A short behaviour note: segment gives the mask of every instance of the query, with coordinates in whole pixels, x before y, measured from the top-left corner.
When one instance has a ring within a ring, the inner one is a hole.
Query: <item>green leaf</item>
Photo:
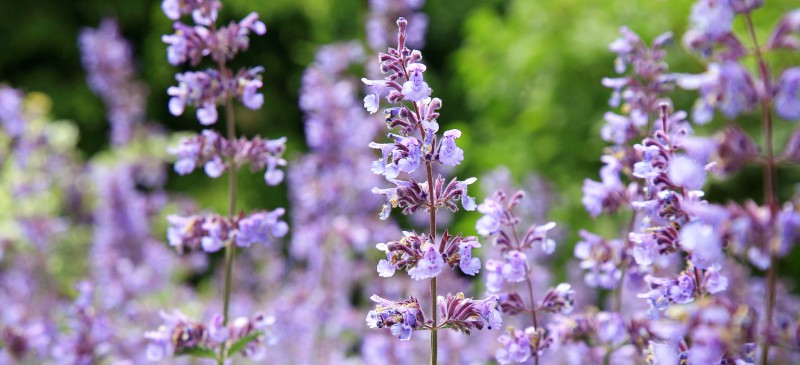
[[[176,352],[176,356],[187,355],[187,356],[205,358],[214,359],[218,358],[216,352],[212,349],[200,347],[190,348],[180,350]]]
[[[229,355],[235,354],[243,349],[248,344],[262,334],[260,331],[256,331],[242,338],[237,341],[230,347],[229,351]]]

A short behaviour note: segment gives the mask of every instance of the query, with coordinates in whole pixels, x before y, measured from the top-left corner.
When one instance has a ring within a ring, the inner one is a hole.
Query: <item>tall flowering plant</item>
[[[586,272],[584,277],[587,285],[614,290],[614,312],[637,313],[634,295],[648,303],[648,317],[622,316],[616,341],[604,351],[606,362],[629,351],[631,344],[652,364],[687,362],[691,364],[732,363],[746,364],[791,361],[797,351],[769,351],[777,343],[781,349],[792,349],[797,327],[796,317],[797,299],[785,292],[782,305],[774,304],[780,287],[775,267],[780,257],[789,253],[799,234],[796,204],[791,202],[780,208],[777,199],[776,165],[781,162],[794,162],[795,137],[791,138],[783,157],[773,152],[772,113],[786,120],[797,120],[793,107],[799,102],[791,68],[784,70],[779,80],[774,80],[763,53],[785,48],[797,49],[798,11],[789,12],[778,24],[766,45],[759,45],[750,14],[764,3],[759,1],[699,1],[694,5],[690,18],[692,26],[683,38],[684,44],[710,63],[707,72],[697,75],[667,73],[664,49],[672,37],[668,34],[660,36],[649,47],[627,27],[609,49],[617,54],[617,71],[622,77],[604,79],[602,84],[614,90],[610,103],[622,113],[606,113],[603,138],[614,144],[602,158],[601,181],[585,180],[583,203],[593,216],[628,208],[632,217],[623,238],[608,240],[585,231],[574,252]],[[765,194],[763,207],[752,201],[722,205],[705,200],[703,189],[710,173],[724,178],[751,163],[762,167]],[[687,112],[673,112],[667,95],[675,87],[701,92],[690,117],[696,126],[711,122],[717,109],[730,123],[713,138],[695,136]],[[553,329],[561,344],[574,342],[599,325],[599,315],[589,313],[558,320]],[[735,119],[759,109],[764,143],[760,148]],[[733,30],[732,23],[738,15],[744,20],[751,48]],[[765,280],[749,277],[752,267],[767,271]],[[588,323],[587,330],[575,330],[569,322]],[[757,72],[751,72],[744,61],[751,58]]]
[[[520,331],[511,327],[497,340],[503,345],[496,352],[496,359],[500,364],[522,363],[533,357],[534,363],[538,364],[540,355],[548,348],[552,339],[546,335],[544,322],[540,313],[545,312],[570,314],[573,308],[575,292],[568,283],[561,283],[547,290],[541,300],[537,302],[533,283],[536,265],[530,258],[537,257],[533,251],[538,247],[546,256],[555,251],[555,241],[547,237],[547,233],[556,226],[553,221],[542,225],[532,225],[521,235],[517,232],[521,220],[514,211],[526,195],[521,189],[509,197],[501,190],[497,190],[477,208],[484,215],[475,223],[478,233],[492,240],[500,249],[502,260],[491,259],[486,261],[486,285],[489,292],[498,294],[503,312],[510,315],[530,314],[531,325]],[[525,288],[521,293],[507,286],[512,283],[522,283]]]
[[[455,143],[462,133],[455,129],[446,131],[439,137],[438,111],[442,105],[441,99],[431,97],[431,89],[424,79],[425,66],[420,52],[406,47],[408,21],[401,17],[397,21],[398,30],[397,47],[379,55],[381,71],[387,75],[383,80],[361,79],[371,92],[364,99],[364,106],[371,114],[378,111],[382,95],[391,106],[384,111],[388,128],[397,133],[389,133],[390,142],[382,143],[372,142],[369,146],[380,151],[381,157],[372,164],[372,171],[383,176],[394,186],[387,188],[374,187],[373,192],[384,196],[386,201],[380,214],[381,219],[387,219],[392,208],[402,208],[403,214],[409,215],[419,211],[428,212],[430,233],[422,234],[412,231],[403,232],[403,237],[397,240],[378,244],[377,248],[387,256],[376,265],[380,277],[392,277],[398,269],[406,271],[413,280],[430,280],[430,311],[427,317],[417,297],[399,300],[390,300],[374,295],[370,298],[378,304],[368,314],[366,319],[369,328],[387,328],[401,340],[409,340],[416,330],[430,330],[430,364],[437,364],[437,331],[448,328],[469,334],[473,330],[497,328],[501,322],[498,298],[494,295],[478,301],[461,293],[438,296],[436,279],[446,266],[453,268],[458,266],[465,275],[476,275],[481,268],[480,260],[473,256],[473,249],[481,246],[476,237],[450,233],[447,229],[437,238],[436,225],[436,211],[446,207],[455,213],[459,199],[463,209],[470,211],[476,208],[475,200],[468,195],[468,186],[475,182],[475,178],[460,180],[453,178],[448,182],[440,173],[434,179],[434,167],[438,165],[456,166],[464,159],[464,152]]]
[[[285,138],[269,140],[256,137],[249,139],[236,136],[233,100],[238,99],[249,109],[259,109],[263,104],[263,95],[257,91],[263,86],[260,75],[264,67],[245,68],[233,73],[228,64],[238,53],[249,48],[249,34],[264,35],[266,27],[253,12],[240,21],[218,27],[216,23],[221,4],[220,0],[164,0],[161,5],[167,17],[174,20],[175,33],[161,38],[168,45],[167,57],[170,64],[195,66],[208,59],[217,67],[175,74],[178,85],[168,88],[170,113],[177,116],[183,114],[187,106],[196,106],[196,115],[202,126],[211,126],[218,121],[217,105],[222,105],[225,112],[226,131],[224,135],[212,129],[203,130],[201,134],[184,140],[169,152],[177,156],[175,171],[181,175],[190,173],[201,164],[208,177],[217,178],[227,171],[229,175],[229,210],[227,215],[209,213],[187,216],[169,215],[168,242],[180,253],[186,250],[200,250],[210,253],[225,249],[223,311],[206,323],[197,322],[179,311],[161,313],[165,323],[158,330],[145,333],[150,342],[147,355],[154,361],[168,356],[186,354],[216,359],[220,365],[239,351],[252,358],[263,357],[267,341],[265,332],[272,319],[261,313],[231,320],[229,312],[234,262],[237,249],[246,248],[255,243],[270,244],[275,237],[283,237],[288,231],[288,225],[279,219],[284,215],[284,208],[247,214],[236,210],[238,169],[248,163],[252,169],[265,169],[264,179],[268,185],[278,185],[285,175],[278,167],[287,164],[281,157],[285,149]],[[195,25],[184,24],[180,18],[190,13]]]

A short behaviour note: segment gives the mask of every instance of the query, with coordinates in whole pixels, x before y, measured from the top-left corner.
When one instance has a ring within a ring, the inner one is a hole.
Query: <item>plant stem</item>
[[[763,176],[765,200],[770,210],[772,223],[774,223],[778,211],[775,161],[773,149],[772,122],[770,109],[771,99],[771,81],[769,70],[762,53],[755,33],[755,29],[750,14],[746,12],[745,17],[748,30],[754,46],[758,67],[763,84],[765,94],[759,97],[761,113],[761,121],[767,155],[767,160],[763,170]],[[772,330],[772,322],[774,305],[776,297],[776,271],[777,261],[773,241],[771,238],[768,242],[768,248],[770,256],[770,264],[767,275],[768,287],[766,310],[766,332],[763,338],[761,364],[767,364],[769,356],[770,339]]]
[[[431,345],[430,364],[432,365],[436,365],[438,360],[438,334],[437,329],[438,325],[437,304],[437,281],[435,276],[430,281],[431,308],[433,324],[431,330],[430,347]],[[436,210],[434,198],[434,192],[433,187],[434,183],[431,162],[426,163],[426,167],[428,186],[428,190],[430,202],[430,215],[429,224],[430,234],[432,241],[431,243],[435,245],[436,235]]]
[[[229,317],[229,308],[232,285],[232,277],[234,262],[236,251],[236,247],[233,241],[229,240],[225,250],[225,268],[224,291],[223,314],[223,326],[227,326]],[[237,179],[237,167],[234,161],[231,159],[229,169],[229,217],[232,221],[236,213]],[[236,139],[234,119],[233,103],[231,98],[227,98],[225,107],[227,130],[227,138],[231,141]],[[227,356],[226,351],[226,341],[220,345],[220,351],[218,359],[218,365],[222,365]],[[227,70],[222,62],[219,66],[227,76]]]
[[[540,339],[538,335],[539,328],[535,301],[532,281],[530,277],[530,269],[526,276],[526,280],[528,289],[530,304],[532,309],[531,313],[533,325],[537,332],[537,340],[534,346],[534,361],[536,365],[539,365],[538,348]],[[521,252],[522,248],[516,231],[516,227],[512,225],[511,229],[516,243],[516,249]],[[514,217],[509,213],[507,213],[510,221],[514,221]]]

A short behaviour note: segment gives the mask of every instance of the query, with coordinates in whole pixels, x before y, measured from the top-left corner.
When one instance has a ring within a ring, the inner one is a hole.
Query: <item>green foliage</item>
[[[205,348],[199,347],[193,348],[188,348],[180,350],[175,353],[176,356],[187,356],[201,358],[206,358],[216,360],[216,352],[212,349]]]
[[[252,341],[264,334],[259,331],[255,331],[247,336],[241,338],[235,342],[230,346],[229,353],[231,355],[235,354],[242,350]]]

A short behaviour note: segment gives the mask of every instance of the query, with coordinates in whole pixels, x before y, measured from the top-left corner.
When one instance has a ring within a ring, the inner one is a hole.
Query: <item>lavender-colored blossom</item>
[[[377,94],[368,94],[368,95],[364,97],[363,101],[364,105],[364,108],[371,114],[373,114],[377,112],[379,108],[379,98]]]
[[[732,29],[732,25],[735,14],[733,9],[729,0],[700,0],[693,5],[690,17],[691,28],[713,39],[717,39],[729,33]]]
[[[550,288],[545,295],[544,299],[542,301],[541,308],[548,311],[555,313],[570,314],[573,309],[575,292],[568,283],[560,283],[554,288]]]
[[[464,151],[456,145],[455,140],[461,136],[461,132],[458,130],[450,130],[445,132],[440,143],[439,154],[438,153],[439,160],[442,164],[450,166],[457,166],[463,159]]]
[[[583,230],[578,233],[582,239],[575,245],[574,252],[575,257],[581,260],[580,267],[586,271],[584,278],[585,283],[592,287],[601,287],[611,289],[616,288],[622,276],[619,267],[621,243],[617,240],[608,241],[599,236]]]
[[[415,64],[410,65],[407,70],[410,74],[408,81],[405,82],[402,87],[402,93],[405,99],[417,102],[429,97],[431,92],[428,85],[423,78],[423,73],[426,68],[423,64]]]
[[[790,11],[785,14],[775,29],[767,42],[766,47],[768,49],[784,48],[794,50],[800,48],[800,41],[797,37],[797,33],[800,33],[800,9],[796,9]]]
[[[505,262],[502,268],[502,274],[504,279],[510,282],[519,282],[523,281],[527,278],[528,270],[527,257],[523,252],[517,251],[510,251],[505,254]]]
[[[284,237],[288,232],[288,226],[285,222],[277,220],[286,213],[283,208],[279,208],[271,212],[254,213],[238,222],[239,228],[236,237],[236,244],[240,247],[248,247],[253,243],[262,243],[268,246],[272,241],[271,237]]]
[[[496,360],[501,364],[520,363],[526,362],[531,355],[531,349],[530,340],[524,331],[517,331],[512,329],[508,332],[497,339],[501,343],[502,347],[498,349],[495,355]]]
[[[671,181],[677,185],[692,190],[696,190],[701,188],[705,182],[705,171],[703,166],[695,160],[685,156],[675,156],[670,162],[667,174]]]
[[[474,241],[465,241],[459,244],[459,255],[460,257],[459,266],[462,272],[465,274],[473,276],[478,273],[481,267],[481,263],[479,258],[472,257],[472,248],[482,247],[476,240]]]
[[[22,107],[23,97],[23,93],[8,86],[0,83],[0,123],[2,123],[3,130],[11,136],[16,137],[20,136],[24,130],[25,126]]]
[[[782,118],[791,121],[800,120],[800,67],[787,68],[782,74],[780,80],[777,93],[775,95],[775,110],[777,115]]]
[[[501,227],[501,221],[504,213],[504,209],[500,202],[493,199],[487,198],[484,203],[480,204],[477,208],[480,213],[485,214],[476,222],[476,229],[478,233],[483,236],[489,236],[498,232]]]
[[[384,299],[374,294],[370,299],[377,303],[375,309],[369,312],[366,318],[367,324],[370,328],[389,328],[392,334],[401,340],[406,341],[410,339],[413,331],[421,328],[425,321],[417,299],[412,297],[411,299],[405,301],[395,302]]]
[[[704,124],[710,121],[713,116],[713,109],[718,108],[722,114],[729,118],[734,118],[740,114],[752,110],[757,101],[757,95],[753,80],[746,69],[737,62],[729,60],[721,64],[715,63],[710,64],[707,73],[698,75],[683,75],[678,78],[677,83],[682,88],[691,90],[698,89],[700,93],[700,97],[694,106],[693,117],[695,123]]]
[[[444,265],[444,261],[441,255],[434,245],[429,242],[427,242],[421,246],[422,258],[418,261],[416,266],[407,271],[413,280],[419,280],[436,277],[441,273]]]
[[[690,223],[682,228],[680,232],[680,242],[683,249],[690,253],[690,261],[697,267],[703,269],[707,269],[720,262],[723,256],[721,239],[715,231],[713,227],[699,223]]]
[[[105,19],[97,29],[86,28],[80,33],[79,42],[83,66],[88,72],[87,78],[89,85],[95,93],[103,99],[108,112],[108,119],[111,125],[111,139],[114,144],[123,145],[132,139],[134,126],[143,122],[145,110],[145,102],[147,91],[144,85],[133,80],[135,73],[135,67],[133,63],[132,50],[130,44],[121,37],[117,23],[110,19]]]

